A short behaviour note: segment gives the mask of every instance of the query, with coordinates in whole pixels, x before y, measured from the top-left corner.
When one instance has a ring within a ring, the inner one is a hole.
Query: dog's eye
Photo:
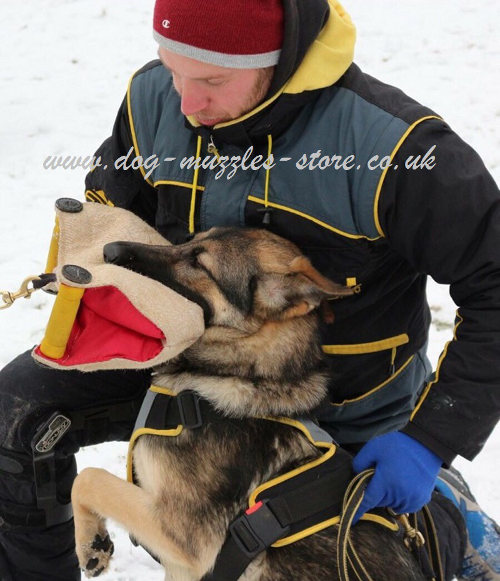
[[[189,258],[190,264],[192,267],[197,268],[201,266],[199,262],[198,257],[202,251],[200,248],[197,248],[192,251]]]

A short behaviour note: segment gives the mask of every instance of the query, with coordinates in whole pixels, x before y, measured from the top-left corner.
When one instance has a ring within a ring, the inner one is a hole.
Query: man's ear
[[[353,290],[332,281],[320,274],[311,264],[307,258],[299,256],[290,263],[288,273],[284,274],[272,273],[260,276],[256,292],[257,303],[265,309],[266,315],[276,319],[284,319],[303,316],[319,306],[324,299],[333,298],[354,294]]]

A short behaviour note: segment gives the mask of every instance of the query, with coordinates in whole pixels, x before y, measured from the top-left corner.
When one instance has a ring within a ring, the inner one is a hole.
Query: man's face
[[[158,54],[163,64],[172,74],[174,86],[181,98],[181,110],[184,115],[193,117],[201,125],[211,126],[235,119],[252,110],[262,101],[270,86],[273,69],[233,69],[204,63],[172,52],[160,47]]]

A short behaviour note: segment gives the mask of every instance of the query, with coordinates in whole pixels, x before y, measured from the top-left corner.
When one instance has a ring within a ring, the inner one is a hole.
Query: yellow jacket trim
[[[269,204],[268,199],[269,201],[269,195],[270,173],[270,168],[267,168],[266,171],[265,181],[264,202],[265,207],[267,208]],[[272,150],[272,135],[269,134],[267,137],[268,137],[268,160],[272,159],[271,158]]]
[[[189,233],[194,235],[195,229],[195,218],[196,200],[197,186],[199,174],[199,168],[198,165],[195,169],[191,191],[191,197],[189,215]],[[198,136],[197,141],[196,159],[198,159],[200,156],[202,141],[201,136]]]
[[[267,206],[282,210],[299,216],[315,223],[324,228],[351,239],[366,239],[370,241],[378,240],[380,237],[372,238],[362,235],[356,235],[344,232],[320,220],[300,211],[283,205],[268,201]],[[265,200],[254,196],[248,196],[248,200],[262,205],[266,205]]]
[[[378,184],[374,201],[374,206],[373,210],[374,214],[374,220],[378,233],[379,231],[380,237],[386,237],[386,236],[381,226],[378,214],[378,208],[381,191],[385,178],[391,166],[393,159],[403,143],[416,126],[427,120],[433,119],[442,120],[440,117],[434,115],[430,115],[417,120],[408,128],[396,145],[390,156],[390,162],[381,174]]]
[[[159,180],[159,181],[153,183],[154,187],[156,187],[160,185],[173,185],[181,187],[188,188],[192,191],[193,185],[192,183],[188,183],[180,182],[172,180]],[[204,186],[196,185],[196,189],[199,191],[204,191],[205,187]]]
[[[447,354],[449,345],[454,341],[457,341],[456,333],[458,328],[463,321],[463,319],[457,309],[456,314],[457,322],[454,328],[453,335],[453,340],[447,342],[444,349],[439,358],[435,374],[434,380],[428,383],[428,384],[423,391],[421,396],[410,417],[411,422],[420,409],[432,386],[436,384],[439,380],[441,368],[443,362]]]
[[[134,149],[136,156],[140,156],[140,153],[137,138],[133,117],[132,113],[131,100],[131,88],[132,82],[135,76],[134,74],[130,80],[128,85],[127,94],[127,106],[129,121]],[[142,175],[145,181],[153,187],[153,182],[148,178],[146,177],[146,173],[144,169],[142,163],[139,168]]]
[[[414,359],[415,355],[412,355],[400,368],[383,382],[373,388],[367,392],[355,398],[343,400],[341,403],[330,403],[331,406],[339,407],[347,404],[355,402],[360,401],[374,393],[385,386],[397,377],[411,362]]]
[[[99,203],[110,206],[110,207],[114,207],[114,203],[110,200],[108,198],[103,190],[86,190],[85,195],[87,201],[92,202]]]
[[[327,354],[339,355],[364,354],[373,353],[398,347],[409,342],[409,338],[407,334],[401,334],[396,336],[389,338],[376,341],[358,344],[325,345],[322,346],[323,352]]]

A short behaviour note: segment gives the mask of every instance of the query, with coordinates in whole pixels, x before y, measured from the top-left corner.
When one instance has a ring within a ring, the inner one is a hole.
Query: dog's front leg
[[[163,565],[173,564],[182,569],[189,569],[196,576],[196,566],[195,559],[180,548],[167,536],[158,521],[150,498],[143,489],[119,478],[102,469],[94,468],[86,468],[76,478],[73,486],[72,493],[75,527],[76,550],[80,566],[88,577],[95,577],[107,569],[113,550],[113,546],[105,526],[105,519],[109,517],[124,527],[142,544],[160,559]]]

